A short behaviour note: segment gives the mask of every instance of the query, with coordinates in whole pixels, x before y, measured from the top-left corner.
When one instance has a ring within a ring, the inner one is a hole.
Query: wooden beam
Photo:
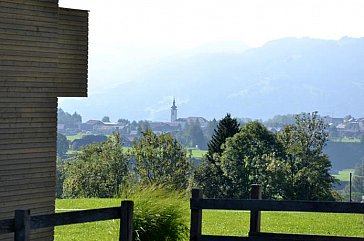
[[[338,202],[298,201],[287,201],[265,200],[245,200],[223,199],[205,199],[197,200],[191,199],[191,209],[209,209],[232,210],[242,210],[265,211],[284,211],[307,212],[314,212],[337,213],[353,213],[364,214],[364,205],[360,203]]]
[[[105,208],[89,210],[68,212],[64,213],[48,214],[44,215],[40,215],[31,217],[31,229],[36,229],[48,227],[58,226],[70,224],[83,223],[88,222],[101,221],[113,219],[120,219],[121,216],[120,211],[120,207],[114,207],[110,208]]]
[[[252,233],[252,237],[257,237],[266,238],[266,240],[283,240],[304,241],[364,241],[364,238],[356,237],[352,237],[334,236],[314,235],[293,234],[270,233],[263,232],[259,232],[257,233]]]
[[[30,211],[29,209],[27,210],[15,210],[15,230],[14,241],[29,241],[30,239]]]
[[[133,201],[122,201],[121,204],[121,208],[120,229],[119,240],[122,241],[132,241],[133,239],[133,211],[134,205]]]
[[[202,190],[198,189],[194,189],[192,190],[191,207],[191,214],[190,233],[190,241],[200,241],[201,234],[202,228],[202,209],[198,207],[192,207],[192,203],[197,203],[201,201],[203,196]]]

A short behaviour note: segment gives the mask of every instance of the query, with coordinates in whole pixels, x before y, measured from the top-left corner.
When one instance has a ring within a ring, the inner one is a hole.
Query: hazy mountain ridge
[[[269,42],[263,47],[227,53],[213,52],[171,56],[150,64],[148,69],[136,71],[134,75],[128,75],[128,81],[124,81],[104,94],[91,95],[86,99],[75,101],[63,101],[60,106],[67,111],[78,111],[86,118],[108,115],[113,119],[120,117],[137,120],[141,119],[168,120],[171,101],[175,95],[179,116],[203,116],[208,119],[221,118],[227,111],[237,117],[249,117],[266,119],[278,114],[306,112],[317,110],[322,114],[333,114],[337,116],[343,116],[349,114],[356,116],[364,116],[364,112],[359,106],[364,103],[362,98],[364,91],[364,39],[343,38],[339,41],[327,40],[286,38]]]

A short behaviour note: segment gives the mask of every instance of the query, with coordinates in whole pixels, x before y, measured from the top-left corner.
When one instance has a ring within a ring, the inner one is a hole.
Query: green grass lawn
[[[191,153],[189,152],[191,149],[192,153],[192,157],[195,158],[200,159],[208,152],[205,150],[201,150],[196,148],[192,148],[186,147],[187,153],[187,154]],[[123,147],[123,150],[126,151],[130,149],[132,147]]]
[[[73,141],[76,139],[82,139],[82,138],[84,134],[83,133],[79,133],[75,135],[66,136],[67,140],[72,142]]]
[[[364,237],[363,215],[343,214],[299,213],[295,212],[262,212],[262,232],[290,233],[311,234],[331,235]],[[241,236],[247,236],[249,228],[249,212],[243,211],[227,211],[205,210],[203,213],[203,234]],[[101,241],[118,240],[119,224],[118,220],[106,221],[55,227],[55,241],[76,241],[80,240]],[[71,209],[89,209],[116,206],[120,205],[121,199],[65,199],[56,201],[57,212],[69,211]],[[183,201],[187,210],[189,207],[188,201]]]
[[[194,158],[201,159],[207,152],[206,150],[202,150],[194,148],[185,148],[187,149],[187,153],[189,154],[188,150],[192,150],[192,157]],[[71,156],[76,154],[79,151],[73,150],[68,150],[66,154]],[[123,147],[123,151],[126,152],[129,150],[130,150],[131,147]],[[72,138],[75,136],[69,136],[66,138]],[[77,139],[79,138],[74,138]]]
[[[206,150],[202,150],[195,148],[187,148],[188,154],[191,149],[192,153],[192,157],[194,158],[201,159],[207,152]]]
[[[338,174],[333,175],[333,176],[341,181],[350,181],[350,173],[354,173],[354,169],[346,169],[339,171]]]
[[[80,151],[75,150],[71,150],[69,149],[66,153],[66,155],[71,156],[75,155]]]
[[[356,143],[362,142],[361,141],[361,139],[359,138],[335,138],[337,139],[333,139],[332,141],[337,142],[346,142],[353,143],[351,142]]]

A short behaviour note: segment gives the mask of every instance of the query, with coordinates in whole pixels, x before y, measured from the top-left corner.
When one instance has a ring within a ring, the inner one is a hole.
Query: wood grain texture
[[[14,217],[14,209],[31,209],[31,213],[46,214],[54,212],[54,196],[56,157],[57,104],[57,97],[66,97],[87,96],[88,60],[88,11],[59,8],[57,0],[0,0],[0,184],[0,220]],[[31,240],[52,240],[53,235],[52,227],[31,234]],[[12,235],[0,236],[0,240],[14,240]]]
[[[251,190],[251,199],[246,200],[228,199],[206,199],[202,198],[202,190],[198,189],[192,189],[192,197],[190,201],[191,216],[190,241],[211,241],[238,240],[265,241],[336,241],[364,241],[364,238],[352,237],[331,236],[317,235],[286,234],[280,233],[272,233],[260,232],[260,211],[284,211],[307,212],[343,213],[351,213],[364,214],[364,207],[363,203],[356,203],[309,201],[287,201],[265,200],[261,200],[262,196],[262,186],[254,184]],[[201,235],[201,231],[200,227],[202,222],[202,215],[196,215],[197,211],[201,213],[203,209],[236,210],[251,210],[250,221],[250,229],[248,237],[233,237],[223,236]]]
[[[364,214],[364,205],[360,203],[338,202],[329,202],[307,201],[287,201],[265,200],[244,200],[222,199],[202,199],[198,201],[191,199],[191,208],[198,209],[209,209],[232,210],[242,210],[265,211],[286,211],[309,212],[314,212],[337,213],[351,213]]]

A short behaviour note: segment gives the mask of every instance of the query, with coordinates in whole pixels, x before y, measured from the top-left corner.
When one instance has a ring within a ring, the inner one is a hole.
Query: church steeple
[[[171,122],[175,122],[177,119],[177,106],[175,104],[175,97],[173,100],[173,104],[171,108]]]

